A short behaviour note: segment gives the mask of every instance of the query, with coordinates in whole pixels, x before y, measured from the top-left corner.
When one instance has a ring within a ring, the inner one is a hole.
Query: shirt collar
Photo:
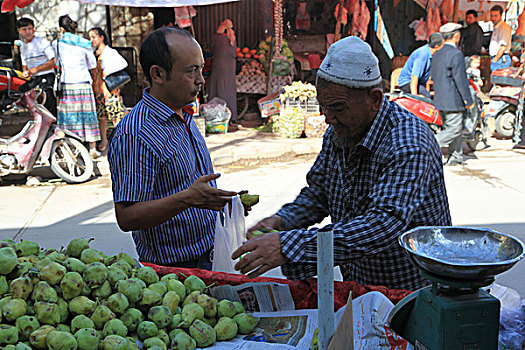
[[[456,45],[451,42],[446,42],[443,44],[451,45],[449,46],[456,47]]]
[[[390,102],[387,101],[385,96],[384,98],[381,107],[373,121],[371,126],[369,130],[365,136],[358,145],[360,145],[372,151],[378,146],[379,142],[382,138],[385,131],[386,127],[385,119],[387,114],[390,109]]]
[[[149,93],[150,89],[146,88],[143,92],[143,100],[147,107],[151,109],[154,115],[162,121],[167,121],[170,117],[177,116],[184,119],[188,116],[193,116],[193,110],[190,105],[183,108],[183,116],[179,116],[170,108],[160,101],[154,97]]]

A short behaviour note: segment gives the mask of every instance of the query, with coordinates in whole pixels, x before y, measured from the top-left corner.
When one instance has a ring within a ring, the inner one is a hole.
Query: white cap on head
[[[450,22],[443,25],[439,28],[439,32],[444,34],[451,33],[457,31],[458,31],[463,27],[459,24],[451,22]]]
[[[326,56],[322,62],[318,71],[317,76],[327,81],[352,88],[363,88],[373,86],[379,84],[382,80],[379,68],[379,61],[372,51],[370,46],[361,39],[355,36],[349,36],[334,43],[330,47]]]

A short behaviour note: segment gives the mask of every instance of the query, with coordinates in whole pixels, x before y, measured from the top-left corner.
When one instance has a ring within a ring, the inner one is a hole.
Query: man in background
[[[429,39],[429,43],[417,49],[410,55],[401,72],[398,79],[398,84],[403,91],[416,95],[421,95],[430,98],[431,96],[429,92],[426,88],[426,84],[429,78],[432,56],[443,46],[443,39],[441,33],[433,33]]]
[[[473,100],[469,89],[469,85],[466,74],[464,57],[462,53],[457,47],[461,38],[460,30],[462,25],[450,22],[440,27],[440,31],[443,35],[445,42],[443,47],[435,56],[432,61],[431,73],[434,83],[434,102],[442,117],[444,128],[436,137],[441,148],[449,145],[448,152],[448,157],[445,165],[450,166],[463,165],[462,148],[462,139],[463,121],[466,112],[465,108],[469,109],[474,106]]]
[[[474,10],[467,10],[465,19],[467,26],[461,30],[462,44],[462,50],[465,57],[469,57],[475,55],[481,55],[482,51],[483,37],[483,31],[477,21],[477,12]]]
[[[21,47],[21,56],[23,72],[24,77],[33,77],[39,80],[41,85],[46,93],[46,101],[44,105],[48,111],[57,117],[57,104],[53,89],[55,78],[54,65],[55,67],[55,52],[47,39],[34,36],[34,21],[28,18],[20,18],[17,23],[18,32],[23,39]]]
[[[511,66],[510,50],[511,46],[512,34],[510,26],[502,20],[502,16],[503,10],[501,6],[496,5],[491,8],[490,14],[490,18],[494,25],[494,31],[493,31],[489,47],[489,53],[491,57],[491,71],[506,68]]]

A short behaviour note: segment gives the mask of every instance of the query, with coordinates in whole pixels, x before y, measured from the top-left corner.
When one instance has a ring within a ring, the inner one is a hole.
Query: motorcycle
[[[0,112],[3,114],[10,110],[15,112],[26,108],[34,120],[28,121],[20,132],[9,138],[0,138],[0,178],[14,174],[29,174],[37,163],[44,164],[48,163],[54,173],[68,183],[80,183],[88,180],[93,174],[94,164],[89,152],[83,144],[81,139],[73,133],[55,125],[56,118],[41,105],[45,102],[45,93],[40,86],[41,82],[37,79],[28,79],[23,77],[22,72],[9,68],[0,67]]]
[[[479,87],[474,82],[474,77],[468,76],[469,88],[474,101],[474,107],[467,111],[467,117],[465,118],[463,130],[463,139],[472,151],[480,150],[489,147],[487,142],[489,135],[489,130],[483,109],[483,103],[478,94],[480,93]],[[443,122],[440,114],[438,110],[431,99],[424,97],[410,94],[400,90],[396,90],[386,94],[391,100],[415,115],[427,123],[434,133],[441,131],[443,127]]]
[[[489,93],[490,101],[487,107],[486,117],[495,117],[495,128],[498,134],[504,137],[508,138],[512,137],[518,103],[519,95],[524,81],[518,77],[521,69],[514,67],[493,71],[491,77],[491,82],[495,84]]]

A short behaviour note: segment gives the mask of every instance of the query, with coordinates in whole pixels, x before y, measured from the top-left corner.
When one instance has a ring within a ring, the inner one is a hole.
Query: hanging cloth
[[[174,8],[175,16],[175,22],[179,28],[183,28],[190,27],[192,24],[192,17],[196,17],[196,10],[192,7],[194,6],[185,6],[181,7],[176,7]]]
[[[307,4],[306,2],[299,2],[297,6],[296,25],[296,29],[299,30],[310,30],[311,25],[310,20],[310,16],[308,13],[306,8]]]
[[[229,41],[230,45],[234,47],[236,39],[235,33],[233,29],[233,24],[231,20],[229,19],[225,19],[219,26],[216,33],[221,34],[227,36]]]

